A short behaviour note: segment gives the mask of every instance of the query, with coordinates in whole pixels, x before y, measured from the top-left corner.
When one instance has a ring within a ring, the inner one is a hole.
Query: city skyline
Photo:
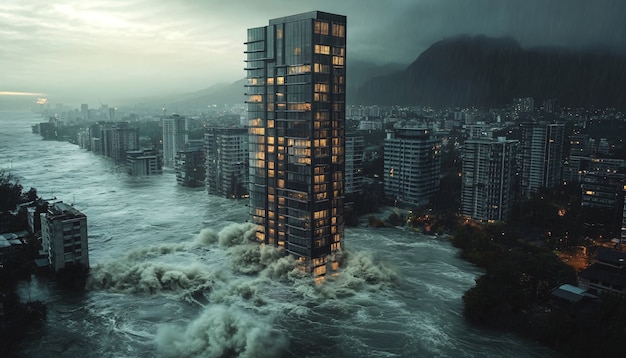
[[[312,10],[309,3],[277,1],[266,3],[251,2],[220,4],[186,1],[175,3],[141,0],[127,2],[103,1],[77,4],[63,1],[51,5],[35,0],[27,2],[9,1],[0,5],[1,45],[4,50],[0,63],[5,70],[1,78],[0,97],[12,97],[19,93],[34,95],[44,94],[56,102],[76,101],[77,95],[92,103],[116,101],[126,97],[140,98],[153,95],[195,91],[219,83],[237,81],[245,76],[242,38],[248,26],[264,24],[264,20]],[[476,1],[466,5],[455,1],[421,1],[365,2],[319,2],[315,6],[323,11],[346,14],[351,20],[347,38],[351,51],[350,58],[382,64],[389,62],[408,64],[433,43],[444,38],[464,34],[515,37],[524,46],[561,46],[577,48],[601,47],[624,50],[624,24],[619,19],[620,9],[626,5],[617,1],[586,2],[554,1],[549,4],[537,1],[509,2]],[[399,41],[388,41],[392,33]]]

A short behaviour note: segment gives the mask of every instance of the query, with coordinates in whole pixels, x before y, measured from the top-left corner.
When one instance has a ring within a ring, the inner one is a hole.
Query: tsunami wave
[[[376,261],[370,252],[346,252],[342,254],[343,266],[337,274],[330,275],[320,283],[316,283],[301,267],[299,261],[270,245],[260,245],[251,241],[255,231],[254,224],[229,224],[218,232],[208,228],[200,231],[191,242],[156,245],[132,250],[123,257],[93,266],[87,288],[94,290],[105,290],[130,294],[158,294],[172,298],[183,299],[201,306],[200,315],[183,327],[176,324],[159,325],[155,340],[159,354],[170,357],[189,357],[196,356],[219,357],[225,356],[268,357],[279,355],[289,347],[289,334],[273,328],[273,320],[287,317],[305,317],[320,309],[346,314],[355,311],[354,301],[367,300],[367,294],[389,288],[398,281],[397,269]],[[196,255],[196,263],[191,265],[169,263],[181,254]]]

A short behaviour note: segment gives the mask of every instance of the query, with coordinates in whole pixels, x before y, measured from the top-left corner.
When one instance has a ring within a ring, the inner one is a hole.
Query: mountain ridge
[[[404,105],[416,105],[440,107],[461,106],[500,106],[509,104],[514,97],[535,97],[536,102],[549,98],[557,98],[564,106],[586,106],[626,108],[626,94],[621,90],[626,80],[626,55],[604,51],[582,51],[548,47],[525,49],[513,38],[493,38],[482,35],[476,36],[463,35],[435,42],[404,70],[370,80],[358,89],[355,104]]]

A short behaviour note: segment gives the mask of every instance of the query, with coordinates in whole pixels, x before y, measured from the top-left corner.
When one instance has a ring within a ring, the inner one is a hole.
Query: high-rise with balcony
[[[281,247],[302,262],[307,271],[318,277],[336,270],[340,263],[344,232],[344,156],[346,57],[346,16],[315,11],[271,20],[268,26],[249,29],[246,45],[247,63],[247,83],[250,158],[250,204],[252,221],[257,225],[256,238],[258,242]]]
[[[528,196],[538,191],[543,188],[552,188],[561,184],[563,162],[562,158],[564,138],[564,124],[533,122],[522,123],[521,130],[521,191],[523,195]]]
[[[172,168],[174,167],[176,155],[178,151],[185,150],[188,142],[188,123],[186,117],[175,114],[163,119],[163,165]]]
[[[476,220],[491,221],[503,221],[508,218],[512,208],[515,191],[515,177],[516,169],[515,160],[519,142],[515,140],[507,140],[503,137],[496,139],[475,137],[465,141],[463,152],[462,169],[461,210],[462,214]]]

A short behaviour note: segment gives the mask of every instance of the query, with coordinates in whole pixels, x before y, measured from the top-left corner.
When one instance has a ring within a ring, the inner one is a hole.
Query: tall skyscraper
[[[442,141],[434,137],[428,128],[403,128],[387,132],[388,136],[384,142],[384,168],[383,179],[385,196],[390,200],[395,200],[416,206],[423,206],[429,203],[430,199],[439,188],[439,178],[441,170],[441,149]]]
[[[491,220],[503,221],[507,219],[511,211],[514,199],[515,191],[516,156],[519,142],[515,140],[484,138],[476,138],[466,139],[463,151],[462,168],[461,210],[463,215],[468,216],[476,220],[493,221]]]
[[[561,184],[563,162],[562,158],[564,138],[564,125],[562,124],[535,122],[527,122],[522,124],[521,139],[521,190],[522,194],[527,196],[538,191],[541,188],[550,188],[555,187]]]
[[[298,258],[315,277],[322,276],[338,268],[343,244],[344,224],[344,169],[346,17],[318,11],[269,20],[269,26],[248,29],[246,47],[250,164],[250,204],[252,221],[257,225],[256,239],[262,243],[283,247],[285,252]]]
[[[188,123],[186,117],[175,114],[163,119],[163,165],[167,167],[173,168],[176,154],[179,151],[185,150],[188,142]]]

